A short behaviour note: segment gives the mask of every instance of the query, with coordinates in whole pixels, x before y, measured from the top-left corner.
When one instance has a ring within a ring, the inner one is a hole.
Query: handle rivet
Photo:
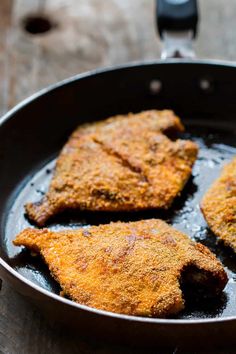
[[[157,79],[151,80],[149,87],[150,91],[150,92],[152,95],[156,95],[159,94],[162,88],[162,82],[160,80]]]
[[[213,86],[212,82],[208,79],[207,78],[203,78],[199,80],[199,86],[202,91],[208,92],[212,91],[213,87]]]

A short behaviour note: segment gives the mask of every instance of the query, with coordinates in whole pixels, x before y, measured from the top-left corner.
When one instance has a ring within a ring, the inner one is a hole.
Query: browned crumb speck
[[[204,197],[201,204],[201,208],[205,218],[208,224],[211,229],[224,243],[232,248],[236,253],[236,156],[232,161],[225,166],[220,177],[217,179],[207,192]]]
[[[227,282],[227,276],[221,264],[211,252],[204,246],[190,240],[187,236],[171,227],[161,220],[150,219],[141,221],[125,223],[120,222],[80,229],[54,232],[47,229],[26,229],[17,236],[14,242],[15,246],[25,246],[32,250],[41,254],[55,279],[60,283],[63,293],[78,303],[99,309],[130,315],[157,317],[164,317],[180,312],[184,307],[184,301],[180,285],[181,274],[189,268],[188,280],[192,283],[202,284],[211,288],[213,293],[220,293]]]
[[[171,141],[165,134],[184,130],[178,117],[171,111],[166,110],[162,111],[151,110],[136,114],[130,114],[123,116],[117,116],[103,121],[80,126],[72,135],[62,151],[57,161],[55,172],[46,196],[39,202],[26,204],[26,211],[29,217],[41,227],[52,216],[66,209],[73,209],[99,211],[129,211],[156,208],[169,208],[175,197],[179,195],[191,173],[192,166],[195,161],[198,149],[196,143],[186,140]]]

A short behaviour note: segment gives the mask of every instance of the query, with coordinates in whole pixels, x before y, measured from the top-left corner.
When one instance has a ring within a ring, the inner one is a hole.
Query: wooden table
[[[160,55],[161,44],[155,32],[154,1],[139,0],[6,0],[0,0],[1,22],[0,20],[0,113],[2,114],[22,99],[43,87],[72,75],[98,67],[114,65],[136,60],[157,59]],[[31,305],[4,282],[0,294],[0,353],[18,354],[71,353],[158,353],[157,348],[152,350],[121,348],[103,343],[88,342],[68,333],[48,324],[36,308]],[[200,0],[201,18],[201,24],[198,40],[195,47],[198,57],[236,60],[236,33],[235,28],[236,0]],[[167,353],[184,353],[180,348],[174,348]],[[34,16],[42,18],[46,21],[34,20]],[[44,33],[36,33],[44,30]]]

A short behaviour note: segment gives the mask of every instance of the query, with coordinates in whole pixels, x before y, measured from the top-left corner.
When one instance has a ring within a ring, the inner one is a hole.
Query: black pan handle
[[[195,57],[193,46],[193,39],[196,35],[197,31],[198,15],[198,11],[197,0],[156,0],[156,13],[157,25],[159,33],[163,42],[163,45],[161,57],[162,59],[175,58],[188,58],[190,59]]]
[[[163,37],[163,31],[192,31],[193,37],[196,37],[198,18],[198,11],[197,0],[156,0],[156,13],[157,25],[160,36]]]

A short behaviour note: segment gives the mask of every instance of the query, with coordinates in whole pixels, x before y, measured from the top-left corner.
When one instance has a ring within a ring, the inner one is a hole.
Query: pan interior
[[[235,135],[231,128],[226,129],[216,125],[212,126],[200,120],[185,122],[187,133],[183,133],[183,138],[191,139],[197,142],[200,148],[198,159],[194,166],[192,175],[182,194],[174,203],[170,210],[166,212],[156,210],[143,212],[129,213],[92,213],[84,212],[64,213],[51,221],[48,227],[54,229],[85,227],[89,225],[105,223],[117,220],[138,220],[146,218],[162,218],[178,229],[186,233],[193,239],[209,247],[222,262],[229,276],[229,281],[222,295],[214,300],[203,299],[193,295],[186,295],[186,309],[175,318],[182,319],[194,319],[236,316],[236,257],[231,250],[218,243],[215,237],[208,229],[199,208],[199,203],[203,195],[214,179],[218,176],[222,166],[236,154],[236,144]],[[16,189],[13,193],[10,201],[11,205],[9,209],[4,242],[6,255],[10,265],[22,275],[36,284],[54,293],[59,294],[60,288],[50,275],[46,266],[39,257],[34,257],[26,250],[12,246],[12,241],[18,232],[27,227],[35,227],[26,219],[24,211],[24,203],[31,201],[37,201],[44,195],[50,181],[55,163],[55,156],[48,161],[41,161],[40,168],[32,175],[28,175]]]

